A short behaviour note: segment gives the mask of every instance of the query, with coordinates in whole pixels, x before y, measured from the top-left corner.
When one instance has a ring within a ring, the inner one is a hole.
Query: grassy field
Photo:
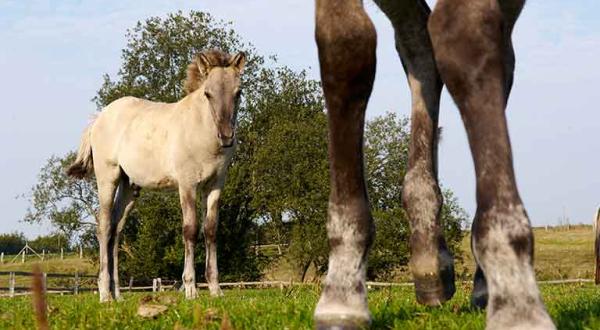
[[[594,262],[594,234],[591,226],[570,226],[569,230],[565,227],[550,228],[548,231],[543,228],[534,228],[535,246],[535,257],[534,262],[536,273],[537,280],[549,280],[573,278],[593,278],[595,269]],[[466,272],[473,275],[474,262],[470,250],[470,235],[466,235],[462,245],[464,253],[464,263],[457,268],[458,272]]]
[[[194,301],[185,301],[180,293],[163,293],[155,295],[144,293],[124,294],[124,301],[108,304],[98,304],[96,295],[90,294],[58,296],[52,295],[48,297],[48,307],[51,326],[56,329],[80,328],[85,329],[218,329],[223,322],[231,324],[233,329],[306,329],[312,327],[312,313],[319,294],[318,286],[303,286],[286,289],[240,290],[225,290],[225,297],[218,299],[208,298],[206,291],[201,291],[201,297]],[[485,316],[482,312],[471,309],[468,302],[470,286],[461,284],[455,297],[441,308],[435,309],[417,306],[411,287],[373,290],[369,292],[370,307],[374,318],[373,329],[483,329]],[[539,280],[574,278],[592,278],[594,266],[592,229],[588,226],[573,226],[569,229],[535,229],[536,272]],[[542,285],[541,289],[549,310],[559,329],[600,329],[600,289],[590,284],[571,284],[567,285]],[[11,298],[0,298],[0,329],[30,329],[34,327],[30,296]],[[43,271],[49,272],[94,274],[97,270],[91,261],[72,256],[64,260],[50,259],[40,264]],[[145,301],[168,306],[168,311],[154,319],[144,319],[136,315],[137,307]],[[473,262],[469,246],[470,236],[463,241],[464,261],[457,264],[457,272],[465,277],[473,273]],[[0,271],[30,271],[34,262],[0,264]],[[270,270],[265,277],[288,280],[294,274],[284,266]],[[26,277],[17,277],[17,286],[27,286],[30,279]],[[0,286],[8,286],[8,277],[0,277]]]
[[[199,299],[187,302],[179,293],[163,293],[154,295],[137,293],[125,295],[124,301],[100,305],[95,294],[86,294],[75,296],[50,296],[48,305],[50,325],[54,329],[219,329],[224,322],[234,329],[308,329],[312,327],[312,312],[318,297],[317,286],[307,286],[281,290],[277,289],[249,290],[226,290],[223,298],[209,298],[204,290]],[[400,288],[373,290],[369,293],[370,306],[373,316],[373,329],[484,329],[485,313],[469,308],[468,297],[469,288],[465,286],[459,289],[455,298],[440,308],[428,308],[417,305],[411,288]],[[545,285],[541,288],[550,313],[559,329],[600,329],[600,288],[587,284],[569,285]],[[35,326],[30,297],[18,297],[11,299],[0,299],[0,329],[31,329]],[[142,319],[136,312],[139,305],[149,302],[168,306],[167,311],[153,319]]]

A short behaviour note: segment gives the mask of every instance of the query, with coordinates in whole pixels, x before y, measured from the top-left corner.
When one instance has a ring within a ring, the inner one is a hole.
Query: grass
[[[146,293],[124,293],[124,301],[108,304],[100,304],[96,295],[90,294],[59,296],[50,294],[48,301],[50,324],[53,329],[106,329],[218,329],[225,318],[230,321],[234,329],[312,329],[312,313],[320,291],[315,285],[284,289],[242,290],[238,289],[226,290],[224,298],[214,299],[208,297],[206,291],[201,291],[201,297],[194,301],[186,301],[181,294],[169,292],[154,295]],[[471,285],[461,285],[453,299],[442,307],[435,309],[416,305],[412,289],[407,287],[375,290],[369,291],[369,299],[374,329],[484,329],[485,314],[470,308],[468,297]],[[568,230],[564,228],[535,228],[535,264],[538,280],[569,278],[592,278],[594,269],[593,234],[591,226],[573,226]],[[590,284],[571,284],[567,285],[541,285],[541,290],[549,311],[559,329],[600,329],[600,289]],[[34,329],[31,298],[24,296],[13,298],[0,298],[0,329]],[[95,274],[97,268],[91,261],[73,256],[64,259],[50,259],[39,263],[44,272]],[[168,311],[154,319],[143,319],[136,315],[137,308],[143,300],[152,300],[156,303],[168,305]],[[473,273],[474,262],[470,253],[470,238],[467,234],[463,242],[464,261],[458,264],[457,271],[467,277]],[[266,274],[265,278],[290,279],[294,273],[283,257],[281,263]],[[0,271],[30,271],[35,262],[0,264]],[[29,286],[30,277],[17,277],[17,286]],[[8,276],[0,277],[0,286],[8,286]]]
[[[247,290],[236,289],[226,290],[223,298],[209,298],[203,290],[199,299],[192,301],[184,300],[182,294],[169,292],[154,295],[141,293],[125,294],[123,301],[109,304],[99,304],[97,295],[85,294],[74,296],[50,296],[48,304],[50,324],[52,329],[219,329],[224,317],[228,319],[234,329],[312,329],[312,313],[320,292],[316,286],[305,286],[281,290],[277,289]],[[395,288],[369,291],[369,299],[374,329],[484,329],[485,313],[470,308],[468,301],[469,286],[462,286],[452,300],[440,308],[430,308],[417,305],[411,288]],[[600,289],[590,284],[571,284],[567,285],[543,285],[542,292],[550,313],[559,329],[600,329]],[[0,300],[0,328],[31,329],[35,327],[31,298],[26,296]],[[148,300],[168,306],[168,311],[154,319],[143,319],[135,314],[140,303]]]
[[[93,275],[97,274],[97,266],[93,264],[91,260],[86,258],[80,259],[78,255],[65,255],[65,259],[55,258],[51,258],[42,262],[36,257],[28,256],[28,261],[22,264],[20,259],[14,263],[9,262],[13,256],[9,258],[5,255],[5,263],[0,265],[0,272],[20,271],[31,272],[35,264],[39,265],[42,272],[50,273],[75,274],[75,273]],[[48,278],[48,287],[74,286],[74,279]],[[27,276],[16,276],[16,286],[20,286],[25,287],[30,286],[32,277]],[[0,275],[0,287],[8,287],[9,279],[9,275]],[[95,283],[95,280],[82,279],[80,284],[86,284]]]
[[[570,226],[569,230],[565,227],[558,227],[546,229],[542,228],[534,228],[535,246],[534,265],[535,267],[537,280],[550,280],[576,278],[583,278],[592,279],[595,271],[594,242],[594,234],[591,226],[579,226]],[[462,243],[463,255],[464,260],[463,264],[457,267],[458,273],[465,272],[473,275],[475,262],[470,251],[470,235],[466,235]]]

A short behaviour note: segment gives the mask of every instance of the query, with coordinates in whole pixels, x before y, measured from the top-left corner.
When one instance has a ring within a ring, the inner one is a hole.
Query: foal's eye
[[[207,99],[211,99],[212,98],[212,94],[210,92],[206,91],[204,93]]]

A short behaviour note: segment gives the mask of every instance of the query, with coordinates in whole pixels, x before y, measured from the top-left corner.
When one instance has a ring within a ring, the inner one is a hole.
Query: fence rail
[[[97,275],[79,274],[43,273],[43,287],[45,292],[49,294],[77,294],[81,292],[97,292],[97,288],[80,287],[80,279],[85,278],[91,278],[96,279]],[[285,287],[308,285],[316,285],[312,283],[295,282],[291,280],[285,281],[276,280],[278,281],[256,281],[224,282],[220,283],[220,287],[225,288],[262,288],[277,287],[281,289]],[[15,276],[34,276],[33,272],[17,271],[11,272],[1,271],[0,276],[5,275],[9,275],[9,287],[0,287],[0,292],[5,291],[9,293],[0,293],[0,297],[12,297],[30,294],[31,287],[21,286],[16,286]],[[129,278],[129,286],[120,287],[122,292],[146,291],[159,292],[176,289],[179,282],[171,280],[163,280],[159,278],[152,279],[152,286],[133,286],[133,278]],[[377,282],[367,281],[366,284],[369,289],[392,287],[405,287],[414,286],[413,282]],[[59,287],[51,288],[47,287],[47,277],[54,278],[74,278],[75,282],[74,287]],[[546,284],[593,283],[594,279],[579,279],[564,279],[558,280],[538,281],[539,284]],[[208,288],[208,283],[197,283],[196,288]],[[471,283],[471,281],[462,281],[462,283]]]

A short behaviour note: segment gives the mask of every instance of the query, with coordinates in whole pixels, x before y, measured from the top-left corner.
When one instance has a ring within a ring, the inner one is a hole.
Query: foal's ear
[[[211,68],[211,66],[210,62],[206,56],[205,54],[201,53],[196,57],[196,65],[198,66],[198,70],[204,75],[207,75]]]
[[[232,66],[236,68],[240,73],[242,72],[246,62],[246,56],[244,52],[240,52],[234,56],[230,62],[230,66]]]

